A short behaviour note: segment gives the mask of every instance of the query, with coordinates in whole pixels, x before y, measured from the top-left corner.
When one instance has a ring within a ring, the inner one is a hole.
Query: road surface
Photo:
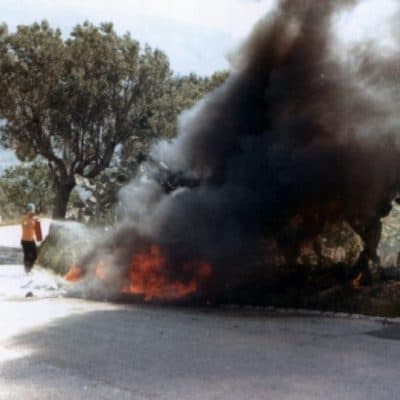
[[[272,311],[246,308],[204,309],[161,307],[88,301],[63,297],[65,287],[60,279],[37,267],[31,276],[25,276],[22,265],[9,263],[0,267],[0,400],[128,399],[143,400],[163,399],[214,400],[233,399],[244,400],[275,399],[295,400],[329,399],[376,400],[400,398],[399,362],[400,358],[400,326],[394,321],[375,320],[348,316],[332,316]],[[17,256],[17,250],[8,249],[6,260]],[[34,297],[24,297],[29,290]],[[5,254],[4,244],[0,251]]]

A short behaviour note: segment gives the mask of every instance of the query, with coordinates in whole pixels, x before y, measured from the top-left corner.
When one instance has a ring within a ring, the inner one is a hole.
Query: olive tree
[[[119,37],[110,24],[93,25],[87,22],[74,28],[69,38],[64,40],[59,30],[51,28],[47,22],[25,26],[19,26],[15,33],[9,33],[5,24],[0,28],[0,118],[4,121],[0,133],[2,144],[12,148],[20,160],[32,160],[39,156],[46,160],[53,176],[55,187],[55,200],[53,218],[64,218],[70,193],[76,185],[76,176],[91,179],[95,178],[109,166],[117,147],[129,140],[143,140],[151,131],[150,126],[162,98],[168,95],[172,75],[167,57],[160,50],[153,50],[147,46],[143,48],[128,34]]]

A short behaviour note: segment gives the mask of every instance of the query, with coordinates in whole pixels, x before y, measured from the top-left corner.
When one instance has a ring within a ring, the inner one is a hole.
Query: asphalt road
[[[18,229],[0,228],[0,264],[9,263],[0,267],[0,400],[84,400],[112,399],[159,400],[166,399],[209,400],[264,400],[304,400],[323,399],[380,400],[400,398],[400,323],[345,316],[304,315],[251,309],[207,309],[156,307],[130,304],[115,304],[66,298],[64,284],[61,279],[37,267],[27,277],[18,261]],[[30,291],[34,297],[24,297]]]
[[[400,329],[397,324],[346,317],[331,317],[283,314],[251,309],[207,309],[169,308],[96,302],[58,297],[38,297],[24,298],[22,289],[13,296],[9,293],[0,300],[0,400],[70,399],[247,399],[349,399],[356,400],[398,399],[400,390],[399,370],[400,348]],[[22,279],[16,270],[13,279]]]

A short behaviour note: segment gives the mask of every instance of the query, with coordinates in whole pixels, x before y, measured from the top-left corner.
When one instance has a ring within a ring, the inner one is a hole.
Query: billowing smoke
[[[139,294],[148,299],[174,298],[174,294],[206,296],[248,279],[256,269],[267,269],[266,240],[274,242],[288,264],[294,263],[303,242],[316,236],[326,224],[347,221],[365,242],[363,258],[375,260],[380,230],[380,218],[388,213],[399,187],[400,153],[398,140],[400,93],[398,83],[400,63],[398,50],[379,55],[372,44],[361,43],[346,51],[338,44],[334,31],[334,22],[340,13],[351,9],[359,2],[347,0],[281,0],[273,12],[258,24],[233,61],[233,71],[228,81],[181,117],[179,134],[173,141],[157,143],[151,153],[151,160],[142,166],[143,171],[120,195],[125,214],[122,222],[111,236],[79,262],[89,275],[100,275],[113,290]]]

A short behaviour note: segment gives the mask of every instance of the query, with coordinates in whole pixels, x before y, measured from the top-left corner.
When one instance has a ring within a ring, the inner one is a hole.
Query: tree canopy
[[[63,40],[60,30],[53,30],[47,22],[19,27],[15,33],[8,33],[6,26],[2,26],[0,34],[0,117],[6,123],[1,129],[1,140],[3,144],[14,149],[20,160],[31,160],[39,155],[47,161],[55,179],[56,195],[53,217],[64,217],[69,196],[76,183],[75,175],[93,179],[108,167],[117,146],[132,136],[139,137],[147,134],[156,104],[166,91],[172,75],[167,57],[160,50],[153,50],[147,46],[143,48],[127,34],[122,37],[117,35],[111,24],[102,24],[98,27],[88,23],[76,26],[67,40]]]
[[[27,165],[22,164],[14,167],[8,167],[0,178],[0,191],[2,194],[0,197],[0,203],[1,215],[8,217],[19,216],[25,208],[26,204],[32,202],[36,205],[37,209],[46,214],[50,212],[53,206],[55,194],[54,180],[47,165],[41,161],[36,161]]]
[[[69,198],[79,176],[97,188],[96,180],[107,183],[107,169],[112,165],[117,176],[130,177],[137,165],[146,155],[151,142],[160,136],[171,137],[177,133],[177,117],[181,111],[191,106],[209,91],[223,83],[228,76],[227,72],[216,73],[211,78],[194,75],[179,77],[172,74],[167,56],[159,50],[141,45],[128,34],[120,37],[114,30],[112,24],[106,23],[96,26],[88,22],[76,26],[68,38],[64,39],[60,31],[52,28],[46,21],[30,25],[18,26],[16,32],[9,33],[6,25],[0,26],[0,121],[0,144],[13,149],[18,158],[23,161],[31,161],[39,157],[47,162],[53,179],[55,192],[53,218],[64,218]],[[110,190],[115,190],[116,186],[111,184],[109,189],[105,190],[107,199],[111,199]]]
[[[117,153],[118,157],[114,158],[112,165],[105,171],[93,179],[85,180],[81,185],[93,194],[86,203],[86,209],[91,212],[95,220],[107,223],[114,218],[113,209],[116,204],[118,191],[124,185],[135,175],[138,166],[147,156],[150,146],[154,139],[160,137],[171,138],[175,136],[178,130],[177,121],[179,114],[183,111],[190,108],[205,95],[221,85],[229,75],[226,71],[214,73],[211,77],[203,77],[193,74],[186,76],[174,77],[170,80],[168,91],[160,98],[152,116],[149,120],[149,125],[147,134],[140,137],[133,135],[129,137]]]

